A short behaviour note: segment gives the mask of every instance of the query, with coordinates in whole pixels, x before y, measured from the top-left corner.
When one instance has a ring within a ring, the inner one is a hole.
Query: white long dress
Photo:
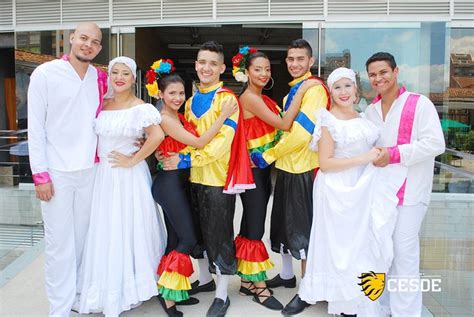
[[[337,172],[318,172],[313,189],[313,218],[305,276],[302,281],[299,290],[299,297],[310,304],[319,301],[328,301],[328,313],[333,314],[347,313],[362,316],[382,316],[382,311],[378,300],[374,301],[365,296],[361,289],[359,276],[364,272],[387,273],[393,258],[392,234],[396,220],[398,199],[396,195],[406,176],[406,168],[395,163],[382,169],[369,164]],[[378,131],[375,125],[363,117],[347,120],[340,120],[324,109],[317,113],[317,125],[313,134],[312,149],[317,151],[317,142],[321,136],[321,126],[327,127],[335,143],[334,158],[350,158],[366,152],[373,147],[378,137]]]
[[[144,128],[161,122],[160,114],[152,104],[141,104],[128,109],[118,110],[102,111],[95,121],[95,130],[99,137],[98,152],[100,159],[95,180],[89,231],[85,247],[79,278],[80,299],[79,308],[80,313],[102,312],[107,316],[115,316],[158,294],[156,282],[156,270],[165,248],[166,240],[166,232],[160,217],[157,213],[157,207],[151,193],[151,177],[147,163],[143,161],[130,168],[112,168],[107,156],[112,150],[128,155],[138,150],[134,144],[144,133]]]

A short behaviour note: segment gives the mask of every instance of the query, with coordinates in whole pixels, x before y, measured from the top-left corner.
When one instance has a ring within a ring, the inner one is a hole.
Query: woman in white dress
[[[158,294],[156,282],[156,268],[164,252],[166,241],[165,230],[151,193],[151,175],[144,159],[153,153],[165,136],[159,125],[161,118],[159,113],[153,105],[145,103],[134,95],[132,89],[136,76],[136,63],[128,57],[117,57],[109,63],[109,81],[103,109],[95,121],[95,130],[98,135],[98,155],[100,159],[96,173],[90,223],[79,279],[80,300],[79,305],[79,313],[101,312],[107,316],[117,316],[121,313]],[[134,143],[146,133],[147,139],[139,150]]]
[[[299,289],[299,296],[305,305],[299,305],[304,309],[308,303],[313,304],[318,301],[328,301],[328,313],[335,314],[366,316],[378,316],[382,315],[378,301],[373,301],[365,296],[360,285],[362,273],[387,273],[394,255],[391,238],[396,219],[397,193],[406,176],[406,169],[398,164],[394,164],[382,169],[370,164],[379,156],[380,150],[373,147],[378,137],[378,130],[373,124],[353,109],[357,90],[355,74],[352,70],[345,68],[337,68],[328,78],[328,85],[334,103],[330,111],[323,109],[317,113],[317,125],[313,133],[312,149],[319,152],[320,168],[313,189],[313,207],[314,213],[307,262],[306,272]]]

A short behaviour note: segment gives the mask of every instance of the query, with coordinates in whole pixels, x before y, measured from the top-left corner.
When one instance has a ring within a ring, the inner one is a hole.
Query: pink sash
[[[411,138],[414,121],[415,113],[417,102],[421,95],[410,94],[407,98],[404,105],[401,115],[400,123],[398,132],[397,145],[409,144],[411,142]],[[399,201],[398,205],[403,205],[406,185],[407,178],[404,182],[397,194]],[[400,155],[397,148],[398,158]]]
[[[398,145],[408,144],[410,143],[414,120],[416,107],[417,102],[421,95],[410,94],[407,98],[403,107],[401,115],[396,146],[392,147],[388,149],[390,154],[391,159],[391,163],[400,163],[400,154],[398,149]],[[398,205],[403,205],[406,185],[406,177],[404,182],[397,194],[399,201]],[[398,97],[405,92],[406,92],[406,88],[401,86]],[[372,102],[373,104],[381,100],[381,96],[379,94]]]
[[[98,68],[96,68],[97,70],[97,74],[98,78],[97,79],[99,94],[99,103],[98,107],[96,111],[96,118],[97,118],[103,108],[104,96],[107,91],[107,73]],[[98,143],[96,147],[95,159],[95,163],[99,163],[100,161],[98,154]]]

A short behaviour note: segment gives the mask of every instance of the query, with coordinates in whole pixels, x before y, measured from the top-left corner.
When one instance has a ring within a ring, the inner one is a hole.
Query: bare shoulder
[[[146,102],[141,99],[137,97],[136,96],[133,102],[133,104],[137,105],[144,104],[146,104],[144,103]]]
[[[239,98],[239,100],[243,106],[252,104],[261,99],[262,98],[254,93],[250,92],[247,89]]]
[[[170,127],[176,127],[181,126],[181,124],[179,120],[180,119],[175,116],[171,115],[171,114],[166,112],[162,112],[161,114],[161,118],[162,118],[161,124]]]

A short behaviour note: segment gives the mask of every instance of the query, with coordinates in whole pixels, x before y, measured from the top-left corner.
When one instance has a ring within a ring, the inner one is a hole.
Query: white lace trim
[[[97,134],[103,136],[118,136],[139,137],[144,133],[143,129],[152,125],[156,125],[161,123],[161,116],[158,110],[152,104],[141,104],[128,109],[103,111],[100,113],[98,118],[94,120],[94,129]]]
[[[347,145],[361,140],[362,139],[366,139],[367,143],[372,144],[378,139],[379,135],[378,128],[373,123],[366,119],[363,115],[359,118],[348,120],[342,120],[338,119],[324,108],[315,112],[316,122],[310,146],[313,151],[318,151],[318,142],[321,137],[321,127],[327,127],[328,130],[338,147]],[[365,120],[364,124],[353,124],[358,120]]]

